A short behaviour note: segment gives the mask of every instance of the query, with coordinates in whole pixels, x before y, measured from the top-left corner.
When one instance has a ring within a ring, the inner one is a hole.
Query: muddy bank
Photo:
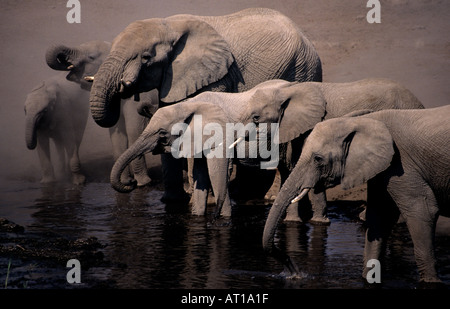
[[[61,288],[61,286],[72,287],[76,287],[77,285],[68,285],[65,276],[71,268],[66,268],[68,260],[75,259],[83,261],[81,270],[86,271],[93,267],[104,266],[108,266],[108,262],[104,260],[104,253],[100,250],[106,246],[101,244],[96,237],[81,238],[73,239],[66,237],[50,231],[43,233],[35,233],[27,231],[24,227],[19,225],[4,218],[0,218],[0,262],[2,270],[6,275],[3,287],[12,289],[21,288]],[[77,287],[111,287],[113,286],[102,282],[92,282],[88,285],[84,284]],[[6,269],[4,263],[7,262]]]

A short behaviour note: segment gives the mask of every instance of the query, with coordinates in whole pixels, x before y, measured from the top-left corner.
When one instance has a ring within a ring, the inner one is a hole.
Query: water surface
[[[213,219],[214,206],[210,204],[206,217],[191,216],[185,207],[167,206],[159,201],[163,192],[154,187],[139,189],[129,194],[116,193],[107,182],[89,183],[82,187],[58,184],[49,186],[27,181],[14,180],[3,184],[0,195],[0,216],[25,227],[25,233],[2,233],[3,237],[31,237],[39,240],[64,238],[70,240],[96,238],[101,245],[94,253],[97,259],[88,263],[79,258],[83,269],[80,287],[175,289],[208,288],[220,289],[237,288],[277,289],[282,288],[364,288],[368,286],[361,277],[364,240],[364,227],[358,217],[362,201],[330,202],[329,214],[331,226],[316,226],[309,224],[292,223],[282,224],[276,235],[276,243],[291,256],[301,269],[302,279],[288,280],[282,275],[283,266],[271,256],[267,256],[262,250],[261,241],[265,221],[270,205],[237,205],[231,219]],[[23,258],[3,253],[0,257],[0,280],[4,282],[10,261],[9,288],[73,288],[66,280],[67,267],[63,261],[35,258]],[[400,223],[394,231],[383,267],[383,288],[413,288],[417,286],[418,275],[413,255],[412,244],[405,226]],[[450,248],[444,245],[448,238],[437,237],[438,266],[445,283],[450,284]],[[3,246],[13,246],[14,241],[3,238]]]

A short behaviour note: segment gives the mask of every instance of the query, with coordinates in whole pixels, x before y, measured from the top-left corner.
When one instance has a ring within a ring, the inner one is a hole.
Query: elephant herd
[[[55,46],[48,49],[45,60],[52,69],[69,72],[66,77],[59,75],[45,81],[31,92],[26,99],[26,139],[29,150],[38,147],[44,182],[56,181],[49,157],[49,137],[55,140],[61,160],[67,155],[73,183],[81,184],[86,181],[80,170],[78,150],[86,124],[89,99],[91,114],[98,125],[110,128],[115,162],[110,178],[113,188],[120,192],[127,192],[151,182],[143,155],[148,152],[161,155],[164,189],[163,201],[167,203],[191,202],[193,215],[204,215],[209,194],[212,190],[217,208],[216,215],[231,216],[234,204],[244,200],[263,197],[272,185],[277,169],[281,179],[281,187],[269,212],[263,235],[263,248],[295,273],[296,265],[275,245],[274,238],[280,220],[299,220],[299,210],[308,198],[314,212],[310,223],[329,224],[326,212],[326,189],[341,184],[344,190],[367,182],[366,239],[363,263],[381,257],[391,230],[400,215],[405,219],[414,244],[414,250],[421,282],[440,282],[436,272],[433,242],[438,215],[450,216],[450,106],[428,109],[407,89],[396,82],[384,79],[367,79],[346,83],[322,82],[322,65],[315,48],[292,21],[277,11],[261,8],[252,8],[224,16],[177,15],[166,18],[155,18],[133,22],[110,43],[99,41],[88,42],[77,47]],[[187,165],[190,191],[184,190],[183,165]]]

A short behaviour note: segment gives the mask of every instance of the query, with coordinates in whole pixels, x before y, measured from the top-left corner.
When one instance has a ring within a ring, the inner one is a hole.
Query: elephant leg
[[[232,209],[228,191],[229,173],[229,158],[212,158],[207,160],[209,177],[214,194],[217,207],[216,215],[221,215],[225,217],[230,217]]]
[[[197,215],[204,215],[206,211],[209,190],[210,188],[210,184],[208,172],[208,168],[205,158],[199,159],[194,159],[193,175],[194,189],[192,197],[192,214]]]
[[[295,203],[289,205],[286,210],[286,215],[283,221],[300,222],[304,222],[308,221],[311,217],[311,209],[312,207],[309,198],[305,196],[303,199]],[[290,172],[288,168],[284,165],[280,165],[279,167],[281,186],[282,186],[288,177]]]
[[[310,223],[318,225],[329,225],[330,221],[326,214],[327,210],[327,205],[326,194],[325,190],[317,190],[313,192],[312,193],[313,189],[309,193],[309,197],[311,202],[312,208],[312,218],[310,219]]]
[[[84,184],[86,179],[84,175],[82,174],[81,170],[81,166],[79,156],[79,148],[77,144],[76,145],[76,140],[75,138],[71,139],[66,138],[65,143],[65,147],[68,158],[69,164],[69,168],[71,173],[72,183],[76,185],[80,185]]]
[[[398,221],[399,215],[399,211],[394,201],[387,191],[385,181],[378,176],[369,180],[367,186],[367,192],[366,225],[366,233],[364,254],[363,277],[367,278],[367,272],[371,269],[367,267],[368,261],[372,259],[380,260],[384,253],[386,248],[386,242],[394,225]]]
[[[425,183],[420,183],[420,181],[414,181],[415,187],[412,189],[405,188],[405,183],[410,183],[403,178],[402,181],[396,180],[390,183],[388,189],[392,194],[395,201],[400,210],[401,215],[405,220],[413,242],[414,248],[414,253],[420,277],[420,281],[425,282],[441,282],[437,274],[436,267],[436,262],[434,250],[434,244],[435,230],[438,217],[438,205],[432,189]]]
[[[127,139],[127,148],[136,141],[145,128],[148,122],[147,118],[140,116],[137,112],[135,105],[136,103],[132,101],[128,101],[122,105],[123,107],[122,111],[124,115],[125,128]],[[148,174],[147,166],[145,156],[141,156],[132,161],[130,165],[131,167],[132,174],[137,183],[138,186],[144,186],[150,183],[151,179]]]
[[[188,194],[192,195],[194,190],[193,170],[194,162],[194,158],[187,158],[187,167],[188,181],[189,185]]]
[[[126,134],[125,121],[122,113],[117,124],[109,129],[111,142],[112,143],[113,157],[116,161],[120,156],[128,147],[128,139]],[[133,182],[133,178],[132,178],[129,166],[122,172],[121,178],[121,182],[125,184],[129,184]]]
[[[165,203],[189,202],[189,195],[185,192],[184,188],[183,171],[183,163],[181,159],[175,159],[171,153],[166,154],[161,154],[162,174],[164,186],[165,191],[161,201]]]
[[[44,138],[41,134],[38,134],[37,141],[37,150],[40,163],[41,167],[42,175],[41,183],[48,183],[55,182],[56,180],[53,167],[51,161],[50,153],[49,138],[45,136]]]

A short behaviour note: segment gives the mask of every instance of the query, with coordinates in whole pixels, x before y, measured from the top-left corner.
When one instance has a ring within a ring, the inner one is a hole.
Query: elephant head
[[[126,98],[136,94],[158,88],[160,100],[165,103],[172,103],[180,101],[195,93],[200,89],[221,79],[226,75],[234,60],[227,43],[210,25],[192,16],[186,15],[178,15],[164,19],[148,19],[134,22],[115,38],[109,55],[96,74],[91,93],[91,112],[98,125],[105,127],[109,127],[115,124],[119,116],[120,110],[119,104],[120,98]]]
[[[63,71],[68,71],[67,80],[80,84],[81,88],[86,90],[90,90],[92,85],[92,78],[109,53],[111,46],[110,42],[100,41],[92,41],[81,44],[79,47],[69,47],[62,45],[53,46],[48,49],[46,53],[46,61],[51,69]]]
[[[290,82],[273,80],[269,82],[276,83],[274,87],[266,87],[256,90],[249,101],[251,120],[255,123],[279,123],[279,143],[286,143],[311,130],[317,123],[322,121],[326,114],[326,104],[325,100],[321,98],[322,94],[315,87],[308,88],[306,83]]]
[[[112,187],[119,192],[130,192],[135,188],[134,184],[126,185],[120,182],[120,176],[122,172],[131,161],[138,157],[143,155],[148,152],[159,153],[171,153],[175,156],[198,157],[216,148],[224,150],[224,147],[218,147],[223,141],[223,135],[217,134],[219,130],[225,131],[225,126],[227,121],[227,117],[223,110],[215,104],[203,102],[182,102],[177,104],[172,105],[158,109],[139,138],[117,159],[112,169],[110,178]],[[195,117],[201,115],[198,119]]]
[[[44,123],[50,120],[45,116],[51,113],[54,108],[56,100],[56,92],[49,87],[43,82],[42,84],[33,89],[26,99],[24,109],[26,117],[25,139],[26,139],[27,148],[31,150],[36,148],[37,142],[37,131],[40,126],[46,124]]]
[[[348,189],[361,184],[385,170],[390,166],[394,153],[394,146],[392,137],[387,127],[380,121],[362,116],[360,117],[348,117],[336,118],[321,122],[316,125],[306,140],[300,157],[295,167],[283,185],[271,209],[264,230],[263,243],[264,249],[270,252],[273,248],[273,240],[276,228],[288,205],[299,200],[311,190],[320,187],[328,188],[341,184],[343,189]]]

